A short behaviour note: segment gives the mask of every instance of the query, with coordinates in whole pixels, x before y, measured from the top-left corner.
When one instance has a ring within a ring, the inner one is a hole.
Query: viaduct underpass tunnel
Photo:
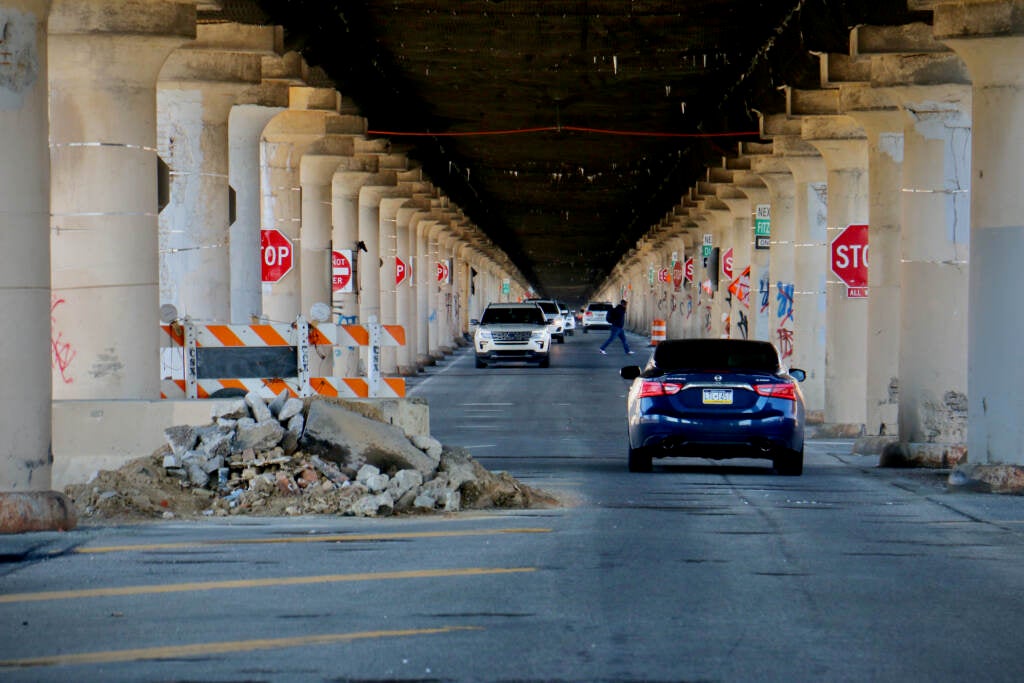
[[[4,374],[12,383],[0,411],[0,491],[45,491],[80,475],[65,463],[64,437],[89,420],[150,428],[183,422],[196,403],[164,396],[184,371],[182,349],[167,348],[168,328],[186,321],[199,327],[292,325],[315,316],[333,341],[309,356],[308,374],[329,378],[408,374],[455,349],[487,301],[522,299],[545,289],[428,172],[405,142],[381,136],[324,71],[286,49],[282,26],[202,19],[231,3],[160,0],[0,0],[0,218],[5,241],[0,299],[12,322],[1,331]],[[1016,398],[1024,367],[1013,359],[1022,324],[1017,305],[1024,236],[1017,176],[1023,162],[1021,72],[1024,26],[1012,2],[910,1],[910,9],[927,14],[930,22],[853,28],[847,51],[822,54],[819,87],[785,87],[785,110],[762,109],[758,139],[732,146],[690,187],[679,187],[675,206],[588,289],[589,300],[630,299],[630,327],[639,332],[664,323],[670,337],[746,337],[774,341],[791,365],[807,370],[806,401],[823,433],[863,437],[864,444],[925,463],[1020,465],[1024,405]],[[375,350],[339,336],[343,327],[387,325],[396,344]]]

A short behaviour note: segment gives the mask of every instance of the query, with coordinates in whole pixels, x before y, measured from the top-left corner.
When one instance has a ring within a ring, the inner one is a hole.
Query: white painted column
[[[433,364],[434,360],[430,354],[430,321],[432,313],[431,304],[431,291],[430,240],[429,236],[434,229],[437,222],[433,210],[430,215],[421,219],[415,223],[416,235],[416,248],[413,268],[413,272],[416,283],[416,317],[413,323],[416,329],[415,338],[415,356],[417,364],[422,367]]]
[[[752,204],[746,195],[742,193],[735,184],[730,184],[721,199],[728,206],[731,217],[731,226],[728,230],[729,240],[733,253],[733,270],[731,278],[725,278],[723,293],[730,302],[731,325],[730,336],[736,339],[752,339],[752,310],[755,310],[749,290],[744,300],[740,288],[743,271],[752,266],[753,246],[753,231]],[[736,282],[736,293],[728,289]],[[747,283],[751,281],[748,274]]]
[[[260,145],[261,173],[261,230],[277,230],[291,243],[292,267],[278,282],[262,284],[263,314],[269,321],[286,322],[293,320],[302,312],[301,281],[302,264],[300,160],[312,145],[329,133],[348,132],[340,113],[340,94],[333,89],[292,86],[289,90],[289,108],[272,119],[263,132]],[[343,117],[357,120],[353,124],[355,134],[362,129],[363,121],[358,117]]]
[[[157,211],[156,80],[167,55],[195,35],[195,6],[147,0],[127,4],[112,0],[55,0],[49,20],[49,44],[53,238],[51,242],[54,337],[60,339],[63,351],[54,380],[54,399],[158,398],[160,381]]]
[[[227,23],[197,25],[197,39],[172,53],[161,69],[157,91],[159,155],[170,168],[170,200],[159,216],[160,266],[160,303],[174,305],[180,313],[199,321],[229,322],[230,316],[230,260],[229,115],[236,98],[246,89],[261,82],[263,55],[272,55],[279,41],[280,29]]]
[[[1024,364],[1017,362],[1020,340],[1024,334],[1024,317],[1020,316],[1020,294],[1024,286],[1024,196],[1019,178],[1024,164],[1024,70],[1024,24],[1017,3],[940,4],[934,14],[934,35],[948,44],[965,62],[972,80],[971,207],[968,339],[968,452],[971,463],[1024,465],[1024,394],[1019,390],[1024,382]]]
[[[902,184],[903,194],[903,226],[901,244],[901,300],[902,310],[900,355],[899,435],[902,442],[966,445],[968,414],[968,375],[964,351],[968,344],[968,314],[971,158],[970,88],[950,88],[946,97],[908,104]]]
[[[396,225],[397,229],[397,255],[405,264],[407,269],[405,279],[397,288],[397,321],[405,329],[406,345],[398,349],[398,373],[405,376],[415,375],[418,370],[416,358],[417,336],[417,289],[414,266],[414,256],[416,252],[416,223],[429,214],[430,203],[428,199],[415,199],[408,202],[398,212]]]
[[[272,119],[287,108],[289,87],[298,85],[303,65],[299,54],[292,52],[279,57],[263,57],[261,64],[262,80],[260,84],[244,91],[236,100],[228,119],[229,153],[229,183],[235,194],[235,220],[229,229],[229,249],[231,256],[230,293],[231,323],[246,324],[258,319],[262,311],[262,294],[260,248],[260,178],[260,141],[263,131]]]
[[[59,373],[64,349],[60,336],[50,336],[50,174],[48,150],[47,81],[47,43],[46,26],[49,0],[0,3],[0,25],[5,26],[3,49],[9,55],[0,61],[0,147],[4,152],[0,157],[0,238],[5,246],[0,252],[0,310],[4,310],[8,323],[0,333],[0,368],[10,388],[0,399],[0,434],[5,435],[0,444],[0,492],[46,490],[51,488],[51,352],[55,376]]]
[[[404,204],[411,199],[411,192],[399,185],[390,196],[380,198],[380,220],[379,224],[380,254],[383,265],[378,271],[379,285],[380,321],[385,324],[400,324],[398,310],[398,293],[396,260],[399,254],[398,236],[398,214]],[[398,373],[398,349],[394,347],[386,347],[381,349],[381,368],[384,373],[394,375]]]
[[[793,300],[781,302],[789,305],[793,326],[792,342],[793,350],[791,365],[805,370],[807,378],[801,385],[810,422],[822,422],[825,418],[826,309],[826,272],[828,260],[827,221],[827,201],[828,193],[824,160],[809,144],[791,136],[774,137],[775,153],[781,155],[793,175],[795,191],[795,226]]]
[[[903,161],[903,113],[896,109],[880,107],[891,98],[874,98],[879,105],[878,109],[850,111],[850,115],[866,132],[868,139],[868,213],[870,260],[867,321],[866,432],[869,436],[895,436],[898,430],[899,354],[892,351],[900,347],[900,239],[902,212],[901,174]]]
[[[846,286],[833,273],[827,281],[825,423],[838,434],[857,436],[863,432],[866,419],[867,381],[867,299],[848,298]],[[863,129],[850,118],[843,116],[807,116],[803,122],[803,138],[818,149],[825,161],[828,181],[828,240],[829,244],[851,224],[868,224],[868,143]]]
[[[774,155],[768,156],[758,156],[752,160],[752,172],[756,173],[766,185],[769,191],[770,219],[769,257],[770,269],[768,274],[769,338],[777,347],[784,362],[788,365],[792,362],[794,321],[792,303],[794,295],[795,263],[795,251],[794,246],[796,234],[795,205],[796,184],[793,175],[781,157]]]

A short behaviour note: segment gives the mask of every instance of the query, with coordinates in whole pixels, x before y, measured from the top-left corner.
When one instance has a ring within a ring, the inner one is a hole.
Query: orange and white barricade
[[[654,319],[652,323],[650,341],[650,346],[656,346],[661,342],[666,340],[666,321],[663,319]]]

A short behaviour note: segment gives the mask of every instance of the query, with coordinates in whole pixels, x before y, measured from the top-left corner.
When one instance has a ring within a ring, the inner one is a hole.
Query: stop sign
[[[683,266],[681,261],[677,260],[673,263],[672,274],[672,280],[675,290],[679,292],[683,279]]]
[[[869,264],[868,225],[850,224],[831,243],[830,255],[831,267],[834,273],[847,285],[847,298],[865,298],[867,294]]]
[[[694,279],[694,260],[692,256],[686,260],[685,265],[685,280],[688,282],[692,282]]]
[[[286,236],[276,229],[260,231],[261,241],[261,282],[278,282],[293,268],[293,251],[292,244]]]

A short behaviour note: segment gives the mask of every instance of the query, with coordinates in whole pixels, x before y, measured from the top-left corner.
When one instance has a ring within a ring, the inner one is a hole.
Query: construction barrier
[[[162,347],[180,347],[183,351],[184,378],[161,380],[161,398],[200,399],[256,392],[269,399],[286,390],[293,397],[321,396],[359,398],[405,397],[405,382],[403,378],[381,378],[379,371],[379,347],[405,345],[404,327],[380,324],[372,317],[368,325],[317,325],[307,323],[300,315],[294,324],[222,325],[196,325],[189,318],[162,326]],[[312,347],[337,344],[372,346],[366,378],[310,377],[309,354]]]
[[[666,321],[662,319],[654,319],[652,323],[650,341],[650,346],[657,346],[658,344],[666,339]]]

